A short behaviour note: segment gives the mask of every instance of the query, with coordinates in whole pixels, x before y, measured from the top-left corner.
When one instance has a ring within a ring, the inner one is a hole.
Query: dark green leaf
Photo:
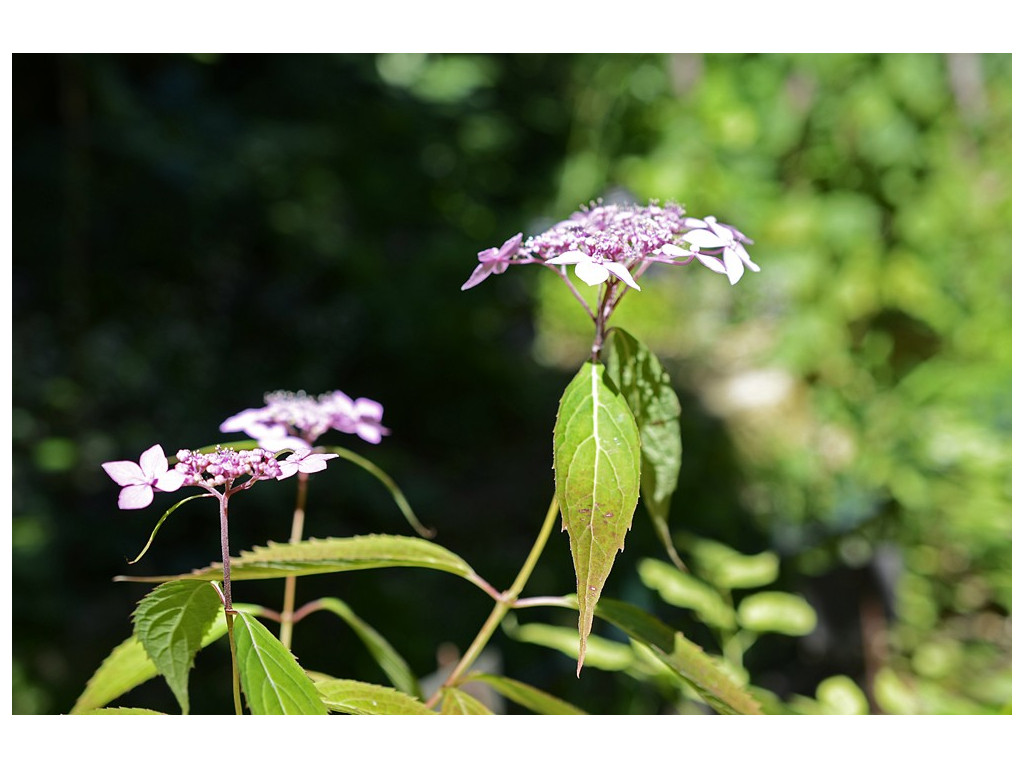
[[[194,581],[163,583],[151,591],[139,604],[133,615],[134,632],[159,673],[164,677],[175,696],[184,714],[189,712],[188,677],[196,654],[202,646],[202,642],[222,605],[218,593],[209,583]]]
[[[554,432],[554,460],[556,491],[563,522],[563,529],[568,531],[576,574],[579,605],[579,646],[577,675],[582,667],[595,608],[618,551],[622,549],[639,497],[641,454],[637,427],[629,407],[610,381],[600,363],[587,362],[567,387],[561,400]]]
[[[392,683],[401,691],[415,697],[421,697],[419,682],[405,661],[384,637],[357,616],[345,602],[335,598],[323,598],[318,601],[323,608],[341,617],[359,637]]]
[[[611,328],[604,347],[609,375],[628,404],[635,418],[640,435],[642,456],[641,493],[657,534],[671,559],[681,570],[685,568],[673,544],[668,525],[671,498],[676,489],[682,461],[680,422],[681,406],[667,373],[651,350],[621,328]]]
[[[288,650],[256,618],[246,613],[240,612],[235,615],[234,632],[241,686],[250,710],[255,715],[293,714],[306,715],[328,714],[313,683]]]
[[[457,688],[447,688],[442,692],[441,705],[441,715],[493,715],[494,713],[483,704],[469,694]]]
[[[353,680],[330,679],[317,682],[316,687],[324,703],[331,711],[356,715],[434,715],[438,713],[426,707],[421,701],[394,689]]]
[[[477,673],[468,677],[466,681],[477,681],[484,682],[504,697],[538,714],[555,715],[586,715],[586,712],[547,693],[525,683],[505,677],[483,673]]]

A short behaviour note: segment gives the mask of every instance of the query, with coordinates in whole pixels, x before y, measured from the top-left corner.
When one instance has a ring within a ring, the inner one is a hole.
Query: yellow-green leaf
[[[441,703],[441,715],[491,715],[495,714],[482,703],[464,691],[457,688],[445,688],[442,694]]]
[[[683,572],[665,562],[647,558],[640,562],[638,569],[641,579],[645,586],[656,591],[665,602],[671,605],[692,610],[706,623],[724,629],[734,629],[736,625],[735,612],[715,589],[691,575]]]
[[[744,628],[758,632],[772,632],[794,636],[803,636],[813,631],[817,622],[817,615],[812,606],[802,597],[789,593],[770,591],[753,594],[743,600],[738,607],[737,612],[739,622]]]
[[[100,708],[143,683],[157,676],[157,669],[134,633],[110,653],[90,679],[69,714],[84,714],[89,711]],[[227,632],[223,612],[220,612],[203,638],[201,646],[205,647],[222,637]],[[236,608],[255,609],[255,606],[243,606],[236,604]]]
[[[534,687],[516,680],[501,676],[483,673],[475,673],[468,677],[466,681],[477,681],[486,683],[498,693],[511,701],[515,702],[528,709],[539,714],[554,715],[586,715],[586,712],[560,699]]]
[[[333,712],[356,715],[434,715],[439,714],[428,708],[419,700],[392,688],[351,680],[331,679],[318,681],[316,687],[325,705]]]
[[[567,530],[576,574],[579,609],[579,644],[577,675],[581,671],[586,653],[586,642],[591,630],[594,611],[617,554],[623,547],[639,497],[641,458],[639,433],[630,408],[609,379],[601,363],[586,362],[566,389],[560,403],[554,434],[554,461],[556,492],[563,522],[563,530]]]
[[[385,535],[367,535],[348,538],[311,539],[292,544],[270,542],[267,546],[254,548],[231,560],[231,576],[233,581],[277,578],[390,567],[417,567],[443,571],[474,581],[478,577],[462,558],[435,543],[412,537]],[[221,564],[215,563],[208,567],[180,575],[147,577],[117,577],[122,581],[158,582],[185,579],[213,579],[223,572]]]
[[[313,683],[289,651],[254,617],[241,611],[235,615],[234,632],[241,686],[250,710],[255,715],[295,714],[304,715],[328,714]]]
[[[322,607],[343,619],[359,637],[392,683],[402,692],[418,697],[421,693],[419,683],[404,659],[383,636],[356,615],[347,604],[337,598],[323,598],[318,601]]]

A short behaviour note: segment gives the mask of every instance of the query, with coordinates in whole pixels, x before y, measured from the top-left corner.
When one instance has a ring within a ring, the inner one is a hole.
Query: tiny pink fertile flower
[[[122,487],[118,501],[119,509],[140,509],[148,506],[154,500],[154,489],[164,492],[177,491],[185,481],[184,475],[168,468],[168,463],[162,447],[158,444],[146,450],[140,457],[139,463],[128,461],[115,461],[103,463],[102,467],[112,479]]]

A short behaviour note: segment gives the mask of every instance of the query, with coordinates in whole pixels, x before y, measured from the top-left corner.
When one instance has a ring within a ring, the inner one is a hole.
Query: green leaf
[[[649,651],[678,677],[692,686],[705,701],[721,714],[761,714],[760,706],[746,690],[721,669],[716,661],[697,646],[653,616],[630,604],[606,598],[598,606],[594,614],[616,626]],[[570,596],[554,603],[572,609],[577,607],[576,601]]]
[[[725,590],[754,588],[771,584],[778,578],[779,562],[778,556],[771,552],[764,552],[753,555],[745,555],[719,542],[705,539],[694,539],[688,546],[701,573],[718,587]]]
[[[838,675],[823,680],[816,689],[816,697],[826,714],[851,715],[857,715],[868,714],[870,706],[866,696],[859,686],[849,677],[842,675]]]
[[[688,573],[684,573],[664,562],[652,559],[643,559],[638,566],[638,571],[645,586],[658,592],[662,600],[671,605],[692,610],[706,623],[722,629],[734,629],[736,625],[735,612],[716,590]]]
[[[370,473],[385,486],[409,524],[422,536],[426,538],[433,538],[437,532],[426,527],[418,520],[406,498],[393,479],[371,461],[356,453],[338,446],[324,447],[325,452],[337,454],[341,458],[355,464]]]
[[[179,501],[166,510],[156,524],[147,542],[140,553],[134,558],[128,561],[128,565],[132,565],[140,561],[152,544],[158,531],[167,518],[175,511],[184,504],[193,500],[207,497],[209,494],[198,494]]]
[[[803,636],[813,631],[817,622],[816,611],[803,597],[789,593],[769,591],[754,594],[744,599],[738,607],[737,613],[740,624],[745,628],[757,632],[773,632],[793,636]]]
[[[567,530],[576,574],[579,609],[579,643],[577,676],[582,668],[595,608],[618,551],[623,548],[638,500],[641,462],[639,432],[629,407],[607,376],[603,364],[586,362],[566,389],[560,403],[554,434],[554,461],[556,492],[562,516],[563,530]]]
[[[760,714],[760,707],[747,691],[722,670],[713,658],[706,654],[701,648],[653,617],[633,605],[608,599],[598,608],[597,615],[617,626],[635,640],[644,645],[673,671],[688,683],[718,712],[724,714]]]
[[[189,712],[188,677],[196,654],[202,646],[203,639],[222,607],[218,592],[205,582],[173,582],[157,586],[140,602],[133,615],[134,633],[159,672],[165,679],[175,696],[184,715]]]
[[[166,713],[159,712],[154,710],[142,708],[99,708],[79,713],[83,715],[166,715]]]
[[[90,710],[100,708],[143,683],[157,676],[157,669],[134,633],[110,653],[94,674],[69,714],[83,714]],[[226,634],[227,630],[223,612],[219,612],[215,620],[204,636],[201,645],[206,647]],[[256,606],[235,604],[236,609],[246,609],[257,610]]]
[[[352,680],[332,679],[316,682],[316,688],[324,703],[331,711],[355,715],[434,715],[438,713],[426,707],[421,701],[395,689]]]
[[[327,713],[315,686],[288,650],[255,617],[239,611],[234,622],[234,633],[241,686],[250,710],[254,715],[279,714],[317,715]]]
[[[342,618],[353,630],[362,641],[390,681],[401,691],[415,697],[421,697],[420,687],[417,679],[404,659],[378,632],[359,618],[345,602],[335,598],[323,598],[318,601],[323,608]]]
[[[525,683],[502,676],[483,673],[476,673],[468,676],[467,681],[477,681],[484,682],[502,696],[538,714],[551,715],[586,715],[586,712],[558,698]]]
[[[367,535],[348,538],[311,539],[293,544],[270,542],[266,547],[257,547],[231,560],[231,576],[233,581],[278,578],[390,567],[420,567],[452,573],[475,583],[478,577],[463,559],[439,545],[418,538],[386,535]],[[158,582],[187,579],[211,579],[222,573],[222,564],[215,563],[208,567],[173,576],[137,577],[118,576],[118,581]]]
[[[445,688],[442,694],[441,703],[441,715],[490,715],[494,714],[482,703],[467,693],[457,688]]]
[[[668,524],[671,500],[676,489],[682,462],[682,447],[680,425],[681,406],[666,371],[650,349],[621,328],[611,328],[604,347],[609,375],[631,409],[639,429],[642,456],[641,493],[656,532],[672,561],[682,570],[686,570],[674,546]]]
[[[579,632],[568,627],[536,623],[519,625],[506,621],[503,626],[507,634],[515,640],[557,650],[573,658],[577,657],[579,644]],[[636,661],[636,657],[630,646],[598,636],[592,635],[588,640],[586,666],[607,671],[620,671],[630,668]]]

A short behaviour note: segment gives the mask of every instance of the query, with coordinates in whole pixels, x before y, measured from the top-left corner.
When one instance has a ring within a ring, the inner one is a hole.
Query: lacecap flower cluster
[[[737,283],[746,270],[759,271],[759,267],[751,259],[744,245],[754,242],[737,229],[710,216],[701,219],[686,216],[684,208],[674,202],[661,207],[653,203],[646,205],[592,204],[542,233],[524,240],[522,232],[510,238],[499,248],[490,248],[478,253],[478,264],[461,289],[466,290],[477,285],[492,274],[502,274],[510,265],[539,264],[557,267],[574,266],[575,275],[590,286],[617,280],[636,290],[641,288],[634,278],[652,263],[687,264],[695,260],[714,272],[726,275],[732,285]]]

